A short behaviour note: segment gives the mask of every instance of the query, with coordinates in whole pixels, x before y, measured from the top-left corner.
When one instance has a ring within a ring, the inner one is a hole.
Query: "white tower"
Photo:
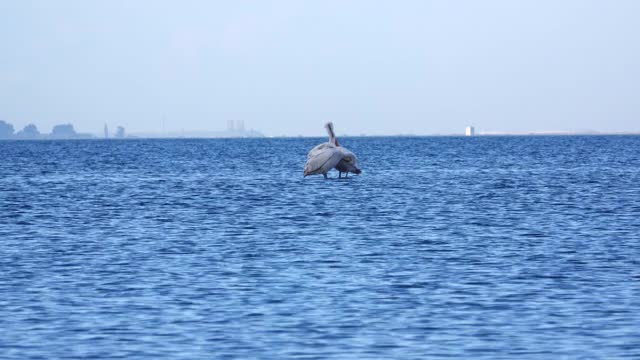
[[[125,131],[124,127],[120,126],[118,126],[115,134],[114,137],[119,138],[124,138],[125,136]]]
[[[466,128],[465,135],[468,136],[475,136],[475,130],[473,126],[467,126]]]

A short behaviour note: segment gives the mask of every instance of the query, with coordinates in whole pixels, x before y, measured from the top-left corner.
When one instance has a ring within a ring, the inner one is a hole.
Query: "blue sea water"
[[[302,178],[306,152],[323,139],[5,141],[0,143],[0,359],[150,358],[155,359],[412,359],[441,358],[488,359],[541,359],[640,358],[640,136],[542,136],[538,137],[453,137],[343,138],[340,142],[358,155],[364,174],[344,179]]]

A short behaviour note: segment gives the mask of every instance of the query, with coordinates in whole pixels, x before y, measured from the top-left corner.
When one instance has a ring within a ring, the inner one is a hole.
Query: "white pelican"
[[[324,124],[329,136],[329,141],[318,145],[309,152],[304,171],[304,176],[319,174],[323,175],[326,180],[327,174],[332,168],[336,168],[339,172],[339,178],[344,171],[348,177],[349,171],[360,175],[361,171],[358,166],[357,157],[350,151],[344,147],[340,146],[334,132],[332,123],[329,122]]]

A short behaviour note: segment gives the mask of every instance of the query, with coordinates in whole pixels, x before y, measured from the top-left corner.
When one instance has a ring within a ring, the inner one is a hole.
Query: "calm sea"
[[[364,174],[344,179],[302,178],[307,150],[326,139],[0,141],[0,359],[110,358],[197,359],[416,359],[454,357],[468,359],[541,359],[640,358],[640,136],[542,136],[538,137],[476,137],[342,138],[340,142],[358,155]]]

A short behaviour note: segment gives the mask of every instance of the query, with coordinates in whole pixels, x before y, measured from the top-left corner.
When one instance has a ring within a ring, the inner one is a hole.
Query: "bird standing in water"
[[[333,129],[333,122],[328,122],[324,125],[329,137],[329,141],[315,146],[308,154],[307,161],[305,165],[304,174],[305,177],[311,175],[322,174],[326,180],[328,171],[335,168],[339,171],[339,176],[341,179],[343,171],[347,177],[349,172],[360,174],[361,172],[358,166],[357,158],[354,153],[343,147],[339,143]]]

